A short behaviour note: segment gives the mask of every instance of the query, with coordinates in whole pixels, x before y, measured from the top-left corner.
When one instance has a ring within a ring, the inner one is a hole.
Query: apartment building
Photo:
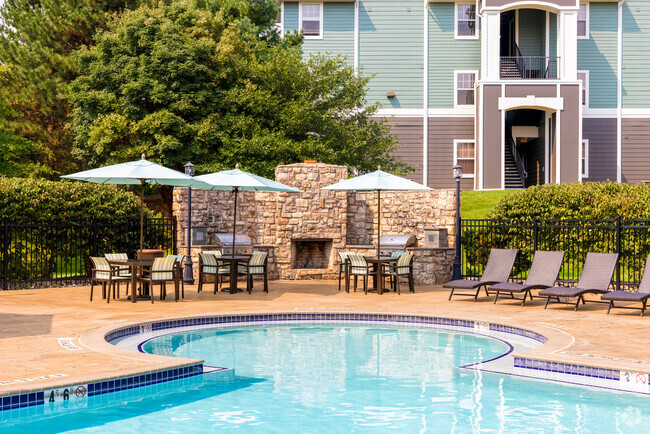
[[[650,181],[650,84],[650,0],[601,1],[597,0],[423,0],[359,0],[355,1],[281,2],[281,24],[283,31],[304,30],[304,56],[317,52],[343,56],[362,74],[371,76],[368,103],[380,102],[379,115],[388,118],[400,140],[399,156],[418,170],[410,177],[435,188],[452,187],[451,167],[458,162],[464,169],[463,188],[487,190],[524,187],[537,184],[600,181],[608,180],[633,183]]]

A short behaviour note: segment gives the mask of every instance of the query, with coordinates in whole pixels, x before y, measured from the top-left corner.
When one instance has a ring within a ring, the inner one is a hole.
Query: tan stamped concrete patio
[[[520,302],[504,299],[496,305],[483,294],[475,304],[470,298],[459,297],[447,302],[448,292],[439,286],[416,287],[416,292],[388,293],[384,295],[338,292],[336,282],[328,281],[270,281],[269,294],[262,293],[259,283],[251,295],[244,292],[232,295],[224,292],[213,294],[209,284],[200,295],[194,286],[186,288],[186,298],[176,303],[171,296],[165,301],[130,303],[124,298],[107,303],[99,297],[89,303],[89,287],[57,288],[0,292],[0,395],[61,385],[82,384],[101,379],[149,371],[182,364],[184,360],[137,353],[117,348],[105,342],[103,337],[107,331],[129,324],[179,317],[229,314],[305,312],[414,314],[474,320],[518,326],[541,333],[549,339],[547,343],[530,351],[528,355],[547,360],[650,373],[650,350],[647,345],[647,330],[650,325],[650,318],[639,316],[639,311],[617,310],[606,316],[606,305],[586,304],[576,313],[570,306],[552,305],[544,311],[542,299],[535,299],[529,306],[521,307]],[[72,338],[80,350],[68,350],[59,344],[58,338]],[[35,378],[59,374],[65,375],[47,379]]]

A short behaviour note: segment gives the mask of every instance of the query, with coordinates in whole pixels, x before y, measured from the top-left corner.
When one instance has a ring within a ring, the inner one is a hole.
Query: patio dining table
[[[376,289],[378,294],[381,295],[384,293],[384,265],[397,261],[397,258],[393,257],[389,255],[382,255],[380,256],[366,256],[365,258],[368,263],[375,265],[376,274],[373,280],[373,288]]]
[[[121,266],[126,266],[130,268],[131,278],[131,300],[134,304],[137,300],[136,289],[136,285],[137,273],[139,268],[148,267],[152,267],[154,259],[128,259],[126,260],[110,260],[109,263],[110,265]],[[142,298],[150,299],[148,285],[143,285],[143,291]]]
[[[249,262],[251,255],[237,255],[233,256],[229,255],[225,255],[217,259],[220,261],[226,262],[230,264],[230,278],[229,293],[231,294],[244,291],[237,288],[238,280],[237,281],[238,274],[238,267],[239,263]]]

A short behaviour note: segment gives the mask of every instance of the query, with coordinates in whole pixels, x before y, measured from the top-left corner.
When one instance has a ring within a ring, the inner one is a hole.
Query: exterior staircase
[[[501,58],[500,69],[500,75],[501,79],[521,79],[522,77],[518,67],[515,59],[511,58]]]
[[[524,187],[517,168],[514,157],[511,150],[509,145],[506,142],[505,151],[505,189],[523,189]]]

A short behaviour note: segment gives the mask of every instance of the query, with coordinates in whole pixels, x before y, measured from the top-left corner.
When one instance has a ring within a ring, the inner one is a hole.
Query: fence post
[[[619,216],[617,217],[616,232],[616,253],[618,253],[616,268],[616,290],[620,290],[620,274],[621,252],[621,217]]]
[[[538,233],[537,218],[538,217],[534,216],[533,221],[533,252],[537,252],[538,237]]]
[[[8,288],[7,274],[8,262],[8,253],[9,255],[8,248],[8,220],[5,216],[3,219],[3,241],[2,245],[3,263],[2,289],[6,291]]]
[[[177,255],[177,220],[176,215],[172,215],[172,233],[173,231],[172,238],[172,251],[174,255]]]
[[[97,257],[97,233],[98,229],[97,220],[94,218],[92,222],[92,255],[93,257]]]

